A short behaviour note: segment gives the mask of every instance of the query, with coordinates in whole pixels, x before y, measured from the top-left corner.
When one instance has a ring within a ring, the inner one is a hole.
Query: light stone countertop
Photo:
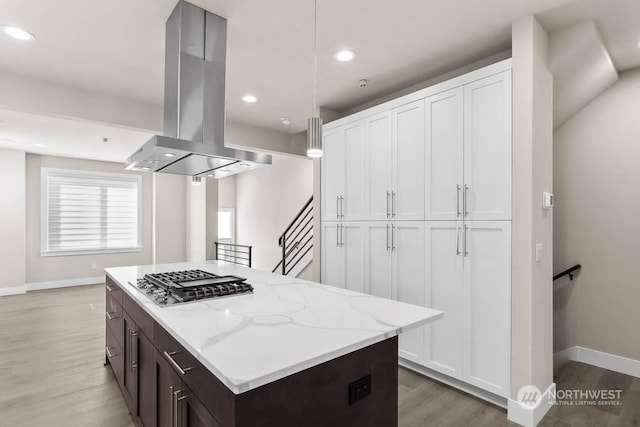
[[[442,312],[334,287],[218,261],[121,267],[105,269],[106,274],[122,287],[133,299],[235,394],[242,393],[379,342],[443,317]],[[198,269],[221,275],[234,275],[247,278],[247,282],[253,285],[255,293],[164,307],[160,307],[130,283],[148,273],[172,271]]]

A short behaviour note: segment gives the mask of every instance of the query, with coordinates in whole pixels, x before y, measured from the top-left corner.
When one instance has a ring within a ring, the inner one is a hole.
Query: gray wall
[[[28,154],[26,162],[26,283],[94,277],[103,275],[103,268],[118,266],[135,265],[152,263],[153,254],[152,245],[152,188],[151,175],[124,171],[122,164],[58,157]],[[142,244],[143,248],[141,252],[126,253],[44,257],[40,256],[41,242],[41,167],[47,167],[117,173],[128,173],[142,175],[142,226]],[[96,264],[96,269],[92,268],[92,264]]]
[[[153,177],[154,188],[153,231],[154,240],[153,245],[154,251],[153,262],[159,264],[164,263],[181,262],[186,260],[186,223],[186,199],[185,176],[157,173]]]
[[[555,352],[577,345],[640,360],[640,311],[638,307],[640,299],[640,166],[640,68],[621,74],[620,80],[556,131],[554,135],[554,189],[556,200],[554,220],[554,264],[556,272],[580,262],[583,266],[581,274],[573,283],[556,283],[554,305]]]
[[[0,149],[0,198],[2,205],[0,209],[0,273],[0,287],[11,287],[24,285],[25,279],[25,234],[26,230],[25,217],[25,152],[16,150]]]
[[[271,271],[280,259],[280,249],[277,244],[278,238],[311,195],[313,191],[313,162],[308,159],[289,157],[274,156],[272,165],[240,174],[236,176],[236,231],[238,244],[253,245],[253,264],[255,268]]]

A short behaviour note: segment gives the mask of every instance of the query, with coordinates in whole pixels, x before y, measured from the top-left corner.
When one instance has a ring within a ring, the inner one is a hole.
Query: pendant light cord
[[[317,102],[316,95],[317,89],[317,78],[318,56],[318,34],[317,11],[317,0],[314,0],[314,70],[313,93],[313,101],[312,118],[317,114],[316,108]]]

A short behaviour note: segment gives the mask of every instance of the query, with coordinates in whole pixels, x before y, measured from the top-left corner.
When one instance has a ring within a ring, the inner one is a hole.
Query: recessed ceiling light
[[[170,158],[175,156],[175,153],[167,152],[168,153],[163,153],[163,156]]]
[[[215,177],[216,176],[212,173],[213,174],[208,174],[207,176],[211,178]]]
[[[242,100],[243,101],[247,103],[254,103],[258,101],[257,97],[253,95],[249,94],[247,94],[241,98]]]
[[[148,171],[151,169],[148,167],[144,166],[139,168],[144,171]]]
[[[38,143],[33,145],[36,147],[43,148],[47,146],[44,144]]]
[[[349,50],[340,50],[342,51],[338,51],[335,55],[335,59],[341,62],[346,62],[350,61],[354,59],[356,54],[353,51]]]
[[[249,164],[243,163],[238,166],[245,168],[249,168],[250,166]]]
[[[291,123],[291,118],[287,117],[282,117],[280,121],[281,121],[282,125],[289,126]]]
[[[0,26],[0,29],[6,34],[16,39],[24,41],[30,41],[35,40],[35,36],[31,33],[25,30],[18,27],[10,26]]]

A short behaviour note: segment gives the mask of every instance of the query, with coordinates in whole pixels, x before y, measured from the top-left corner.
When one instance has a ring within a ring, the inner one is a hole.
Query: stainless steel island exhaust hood
[[[137,151],[127,159],[126,169],[152,171],[193,176],[210,176],[218,178],[253,169],[264,164],[271,164],[271,155],[238,150],[225,147],[225,79],[226,57],[226,19],[206,11],[185,1],[179,1],[166,24],[165,82],[164,95],[164,136],[154,136]]]

